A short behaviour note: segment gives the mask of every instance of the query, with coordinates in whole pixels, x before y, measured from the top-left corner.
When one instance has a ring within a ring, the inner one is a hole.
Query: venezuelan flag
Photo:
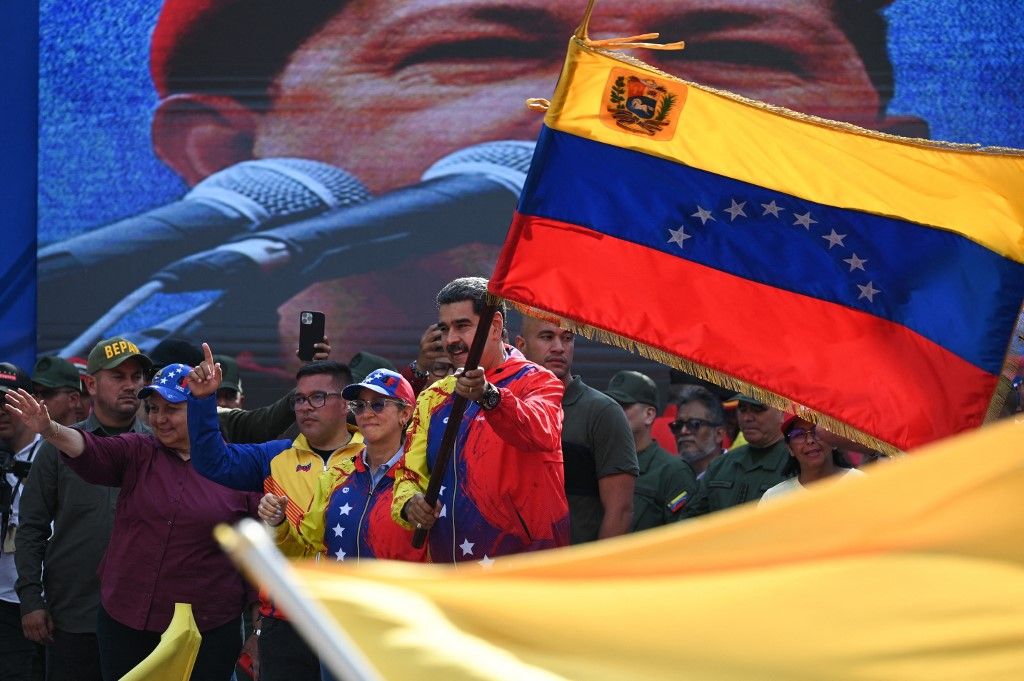
[[[1021,306],[1024,299],[1024,153],[899,138],[795,113],[683,81],[577,36],[572,39],[556,93],[548,109],[528,180],[490,285],[492,293],[523,309],[541,310],[560,317],[566,325],[790,409],[807,412],[839,432],[887,450],[908,449],[979,425],[997,412],[1019,363],[1010,347],[1021,330]]]

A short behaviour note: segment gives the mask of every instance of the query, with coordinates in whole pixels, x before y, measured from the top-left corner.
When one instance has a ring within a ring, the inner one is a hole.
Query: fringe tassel
[[[895,447],[829,416],[813,410],[780,395],[717,370],[671,354],[663,350],[576,320],[536,308],[509,298],[488,293],[488,297],[493,300],[501,300],[524,315],[558,322],[561,327],[588,338],[608,345],[612,345],[682,371],[720,386],[755,398],[786,413],[794,413],[807,420],[821,425],[833,433],[876,450],[889,457],[903,455],[902,451]]]

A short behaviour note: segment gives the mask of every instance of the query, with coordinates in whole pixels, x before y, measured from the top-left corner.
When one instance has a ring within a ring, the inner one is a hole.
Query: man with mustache
[[[569,540],[569,516],[564,487],[561,442],[563,385],[551,372],[526,360],[518,350],[504,343],[506,311],[502,303],[491,322],[478,368],[443,378],[420,393],[408,435],[406,459],[395,475],[393,518],[405,527],[430,529],[429,548],[432,562],[474,561],[487,566],[498,556],[566,545]],[[466,276],[448,283],[437,295],[441,341],[456,368],[464,366],[486,302],[487,279]],[[456,394],[470,401],[460,426],[455,453],[446,469],[438,503],[431,509],[424,496]]]
[[[694,499],[683,511],[688,516],[701,515],[759,499],[769,489],[785,479],[784,470],[791,454],[781,430],[783,413],[753,397],[738,393],[732,397],[739,402],[737,409],[740,429],[748,442],[713,460],[700,480],[700,486]]]

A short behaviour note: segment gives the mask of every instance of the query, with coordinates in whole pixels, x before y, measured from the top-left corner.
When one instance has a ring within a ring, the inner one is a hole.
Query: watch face
[[[498,390],[492,386],[488,386],[481,397],[480,401],[481,407],[488,410],[495,408],[498,404],[500,398],[500,394]]]

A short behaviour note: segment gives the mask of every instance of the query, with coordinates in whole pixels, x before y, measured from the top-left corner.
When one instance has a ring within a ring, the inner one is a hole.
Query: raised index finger
[[[211,367],[214,365],[213,353],[208,343],[204,342],[202,345],[204,356],[204,361],[209,363]]]

